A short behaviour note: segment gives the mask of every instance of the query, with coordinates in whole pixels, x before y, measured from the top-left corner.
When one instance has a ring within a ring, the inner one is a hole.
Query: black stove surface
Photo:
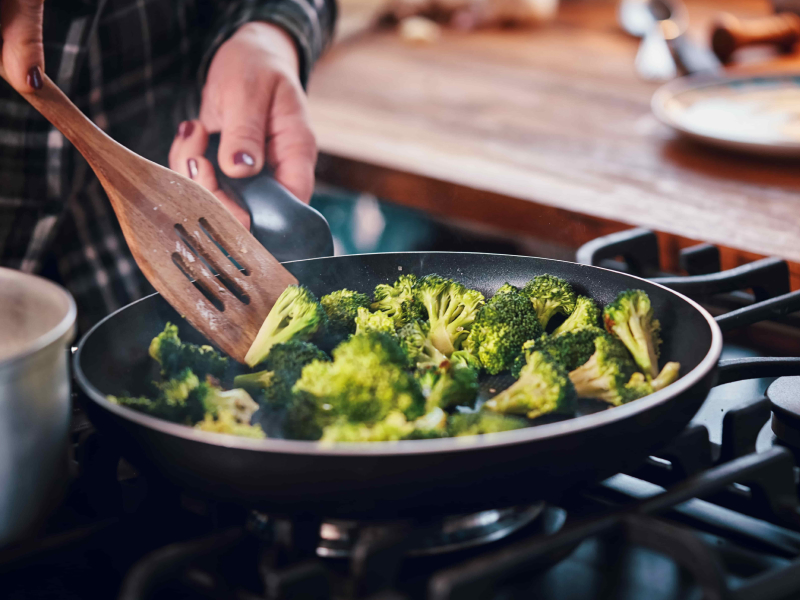
[[[252,600],[267,598],[498,599],[525,598],[575,600],[607,598],[661,600],[704,598],[778,599],[800,597],[800,509],[798,504],[796,456],[772,432],[770,403],[764,395],[772,379],[752,379],[716,387],[685,432],[635,470],[615,476],[550,506],[517,507],[516,511],[491,511],[442,523],[339,526],[309,515],[289,521],[191,497],[163,482],[143,478],[106,448],[78,410],[74,438],[77,475],[62,506],[31,541],[0,551],[0,598],[20,599],[161,598],[234,598]],[[679,279],[686,293],[701,291],[702,298],[722,290],[730,302],[766,301],[767,308],[740,308],[728,314],[727,329],[800,309],[800,294],[789,294],[776,261],[764,263],[765,271],[751,268],[750,280],[735,270],[736,285],[720,281],[718,254],[706,246],[687,252],[685,268],[693,277]],[[593,242],[578,258],[593,264],[623,256],[628,264],[612,266],[654,276],[658,261],[652,233],[636,231]],[[440,538],[444,527],[448,551],[420,553],[418,549]],[[727,343],[723,358],[752,357],[753,351]]]

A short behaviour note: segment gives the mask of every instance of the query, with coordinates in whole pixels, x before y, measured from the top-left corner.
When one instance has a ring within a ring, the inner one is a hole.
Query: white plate
[[[724,148],[770,156],[800,156],[800,74],[767,74],[756,76],[727,77],[723,75],[697,75],[676,79],[660,88],[652,98],[652,110],[659,120],[684,134],[700,141]]]

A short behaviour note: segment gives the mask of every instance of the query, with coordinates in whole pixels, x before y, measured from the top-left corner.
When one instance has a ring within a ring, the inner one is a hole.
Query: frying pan
[[[204,341],[157,293],[110,314],[83,337],[73,360],[76,381],[88,397],[87,411],[98,431],[138,468],[202,495],[278,514],[312,513],[330,518],[384,519],[454,514],[557,498],[586,483],[595,482],[637,464],[686,427],[714,383],[722,345],[721,329],[710,315],[694,301],[662,285],[614,271],[567,262],[520,256],[444,252],[440,253],[396,253],[314,258],[283,263],[287,269],[318,296],[345,287],[369,294],[378,283],[392,282],[401,274],[437,274],[454,278],[490,297],[505,282],[521,286],[536,275],[548,273],[568,280],[580,294],[588,295],[604,305],[626,288],[646,290],[664,330],[661,363],[676,360],[682,364],[682,377],[666,389],[623,406],[609,409],[594,401],[581,402],[577,418],[549,421],[524,429],[490,435],[428,440],[331,445],[273,438],[256,440],[204,432],[149,416],[109,402],[105,395],[141,392],[155,371],[147,352],[150,341],[169,321],[179,324],[182,339]],[[491,378],[481,384],[484,398],[511,382],[507,379]],[[259,200],[252,197],[243,199],[248,205]]]

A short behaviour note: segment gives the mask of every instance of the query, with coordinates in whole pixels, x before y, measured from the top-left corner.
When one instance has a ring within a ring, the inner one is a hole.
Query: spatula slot
[[[202,217],[198,222],[201,229],[205,234],[230,261],[236,268],[246,276],[250,275],[249,270],[244,266],[242,261],[237,259],[233,255],[222,243],[222,238],[216,232],[206,218]]]
[[[176,252],[171,255],[172,261],[182,273],[192,284],[215,308],[221,312],[225,311],[224,303],[218,298],[214,294],[193,271],[193,270],[179,253]]]
[[[241,302],[247,306],[250,302],[249,296],[235,279],[227,274],[219,265],[205,243],[198,234],[191,236],[182,225],[176,224],[174,227],[183,242],[200,260],[228,291]],[[208,238],[218,246],[213,238]]]

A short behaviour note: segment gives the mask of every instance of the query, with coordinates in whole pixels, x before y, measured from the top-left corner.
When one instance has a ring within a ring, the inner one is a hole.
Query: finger
[[[274,85],[275,74],[269,74],[265,77],[249,77],[239,78],[236,85],[232,85],[222,92],[222,104],[225,108],[222,118],[221,136],[218,162],[222,171],[227,175],[234,178],[252,176],[260,172],[264,164],[264,150],[268,115],[271,97],[271,89]]]
[[[218,183],[213,166],[209,160],[202,156],[198,156],[188,158],[185,166],[186,176],[200,184],[214,194],[233,215],[233,216],[249,230],[250,226],[250,218],[249,213],[218,187]]]
[[[208,133],[198,119],[192,121],[184,121],[180,124],[176,135],[171,146],[169,156],[169,164],[170,168],[183,174],[186,175],[186,162],[191,157],[204,156],[208,142]]]
[[[31,92],[42,88],[42,75],[44,71],[44,58],[42,38],[43,8],[43,0],[4,0],[0,5],[0,32],[3,40],[2,55],[3,65],[14,88],[21,92]]]
[[[314,171],[317,155],[316,140],[310,127],[303,92],[291,83],[285,80],[277,88],[270,118],[268,152],[268,161],[274,167],[274,177],[303,202],[309,202],[314,189]]]

